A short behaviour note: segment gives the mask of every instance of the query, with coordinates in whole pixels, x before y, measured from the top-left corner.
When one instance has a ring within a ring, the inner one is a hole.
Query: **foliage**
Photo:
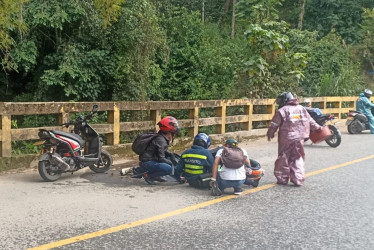
[[[311,52],[311,57],[307,68],[305,74],[306,77],[302,84],[305,91],[305,95],[312,96],[322,96],[329,95],[333,96],[340,95],[356,95],[363,87],[364,81],[359,71],[359,66],[351,60],[349,50],[344,45],[341,38],[335,33],[333,32],[316,43]]]
[[[106,27],[110,25],[112,21],[118,21],[118,17],[120,14],[122,8],[121,5],[126,1],[124,0],[94,0],[94,5],[97,10],[98,10],[99,16],[101,18],[104,28],[108,28]]]
[[[306,67],[307,59],[307,54],[289,50],[290,44],[289,45],[288,26],[285,22],[280,22],[271,20],[277,18],[277,12],[274,7],[279,5],[281,1],[257,1],[248,0],[238,3],[244,3],[238,11],[238,15],[243,16],[251,16],[250,20],[257,24],[250,24],[245,32],[246,38],[248,43],[247,52],[248,57],[244,62],[243,72],[247,73],[249,77],[249,81],[244,81],[242,85],[246,90],[246,96],[261,98],[275,96],[280,92],[287,90],[288,91],[298,92],[298,86],[299,82],[303,77],[302,69]],[[246,11],[250,6],[253,11],[249,15]]]
[[[236,7],[235,39],[230,37],[233,0],[160,0],[48,0],[3,0],[1,4],[0,27],[0,49],[1,53],[0,92],[3,101],[45,101],[182,100],[275,97],[280,91],[289,90],[302,95],[325,95],[352,94],[364,85],[369,86],[372,82],[371,75],[361,73],[372,70],[373,34],[374,20],[372,10],[374,3],[369,0],[306,0],[302,32],[296,29],[300,12],[301,1],[281,0],[238,0]],[[137,115],[130,114],[132,120]]]
[[[11,62],[11,57],[8,52],[15,46],[16,42],[12,34],[17,33],[22,37],[27,30],[27,26],[23,19],[22,13],[24,4],[29,0],[2,0],[0,4],[0,58],[1,66],[3,70],[9,70],[14,68],[14,66]]]
[[[160,86],[163,74],[161,66],[167,60],[168,48],[166,44],[166,40],[165,33],[160,24],[160,20],[157,14],[157,10],[154,5],[145,0],[138,1],[132,0],[127,2],[120,19],[117,24],[112,27],[110,39],[113,43],[113,51],[114,57],[110,60],[115,60],[114,76],[113,97],[114,100],[140,100],[159,99],[160,93]]]

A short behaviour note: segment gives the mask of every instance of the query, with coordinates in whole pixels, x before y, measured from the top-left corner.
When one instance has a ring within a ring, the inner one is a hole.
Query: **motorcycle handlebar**
[[[71,121],[66,123],[61,124],[61,126],[65,126],[67,128],[71,125],[76,125],[76,124],[84,122],[89,119],[92,118],[92,117],[96,112],[97,114],[97,110],[98,106],[96,105],[94,105],[94,109],[86,116],[81,115],[77,117],[75,121]]]

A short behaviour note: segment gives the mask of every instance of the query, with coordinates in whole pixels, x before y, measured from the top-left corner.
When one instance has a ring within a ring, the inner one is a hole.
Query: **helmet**
[[[177,119],[171,116],[167,116],[165,117],[159,121],[157,125],[159,126],[161,132],[162,131],[167,132],[172,132],[170,133],[179,135],[180,134],[180,130]]]
[[[287,102],[294,98],[291,92],[284,92],[282,93],[278,96],[276,100],[276,104],[278,104],[279,108],[280,108],[287,104]]]
[[[200,133],[195,136],[193,144],[199,146],[201,146],[207,149],[208,148],[210,147],[211,143],[210,137],[206,134],[204,133]]]
[[[304,100],[303,103],[300,104],[305,107],[310,107],[311,105],[311,100],[308,98]]]
[[[226,140],[225,144],[226,144],[231,148],[239,146],[238,145],[238,144],[237,140],[236,140],[232,138],[229,138],[231,139]]]
[[[369,98],[371,97],[373,93],[372,92],[371,90],[367,89],[364,90],[364,95]]]

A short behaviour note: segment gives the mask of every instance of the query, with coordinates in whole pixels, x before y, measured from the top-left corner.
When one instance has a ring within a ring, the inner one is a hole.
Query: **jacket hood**
[[[286,105],[298,105],[299,103],[297,99],[290,99],[292,100],[288,101]]]

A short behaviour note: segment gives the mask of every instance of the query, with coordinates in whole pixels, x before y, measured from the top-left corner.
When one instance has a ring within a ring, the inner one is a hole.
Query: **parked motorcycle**
[[[77,116],[76,120],[61,125],[67,127],[74,124],[74,129],[69,133],[57,130],[50,130],[40,129],[38,135],[43,141],[35,143],[35,145],[43,145],[41,157],[39,157],[38,170],[40,175],[44,181],[52,182],[60,178],[62,173],[73,172],[88,166],[93,171],[97,173],[103,173],[109,170],[112,165],[113,161],[112,157],[109,152],[102,149],[102,141],[98,134],[87,122],[97,111],[99,105],[94,105],[92,111],[86,116],[81,115]]]
[[[331,114],[322,114],[318,108],[316,113],[316,109],[310,108],[306,108],[306,109],[313,119],[321,126],[328,126],[332,135],[324,141],[330,146],[334,148],[339,146],[341,142],[341,134],[340,130],[334,125],[338,123],[333,120],[337,118]]]
[[[346,123],[348,132],[351,134],[358,134],[362,132],[364,130],[370,130],[369,120],[368,119],[365,115],[358,111],[353,110],[349,110],[349,111]],[[373,114],[373,109],[372,112]]]

